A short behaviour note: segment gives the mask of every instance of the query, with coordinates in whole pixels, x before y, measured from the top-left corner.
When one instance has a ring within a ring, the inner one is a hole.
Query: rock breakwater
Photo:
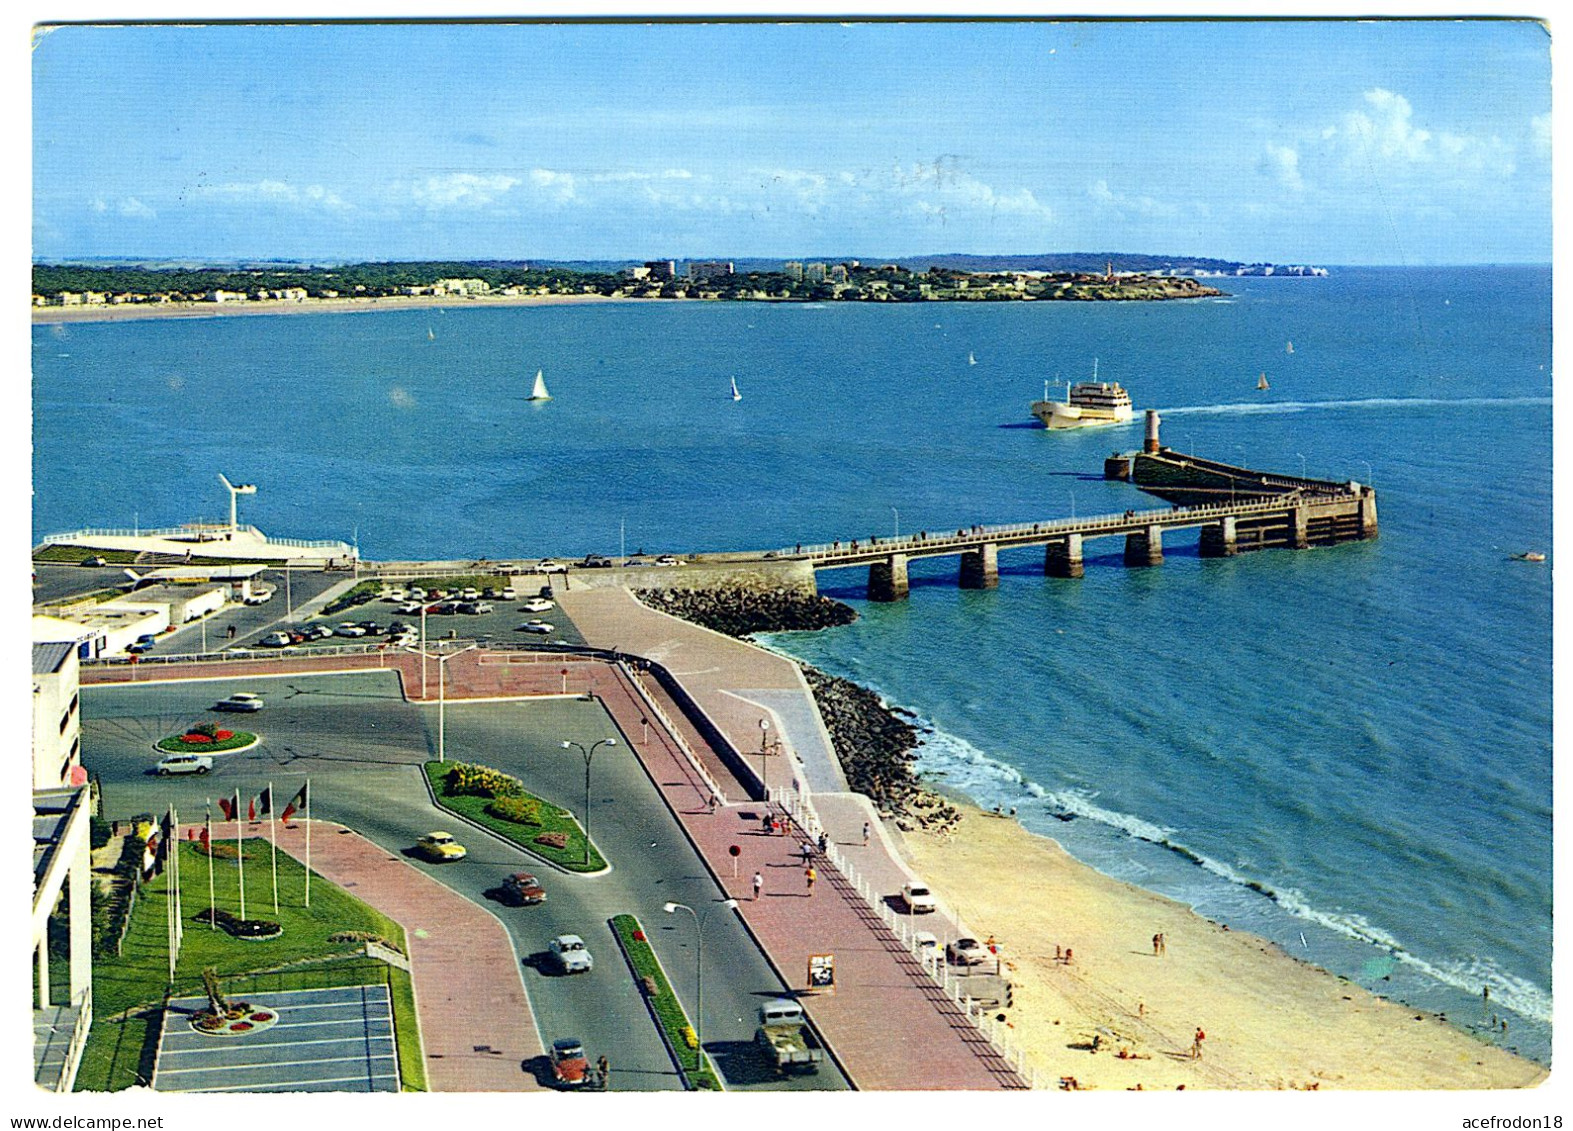
[[[635,596],[651,607],[732,636],[745,637],[753,633],[810,630],[848,624],[858,617],[849,605],[828,598],[783,588],[757,590],[738,587],[718,587],[702,589],[671,589],[636,591]]]

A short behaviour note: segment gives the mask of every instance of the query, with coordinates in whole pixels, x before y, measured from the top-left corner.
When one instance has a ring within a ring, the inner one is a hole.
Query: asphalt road
[[[614,870],[600,877],[573,877],[432,807],[422,783],[421,763],[436,753],[437,708],[404,703],[391,672],[334,676],[255,678],[83,689],[83,761],[102,781],[105,816],[120,819],[175,803],[183,820],[197,819],[213,800],[239,788],[244,801],[271,781],[281,804],[310,775],[315,817],[341,822],[392,852],[405,853],[421,834],[446,828],[470,849],[466,861],[440,866],[405,857],[458,893],[491,910],[505,925],[523,962],[523,977],[545,1045],[562,1036],[581,1037],[592,1058],[605,1054],[611,1063],[614,1090],[666,1090],[682,1086],[607,923],[615,913],[636,914],[691,1017],[696,997],[694,922],[687,914],[664,914],[665,901],[688,904],[706,918],[703,1041],[730,1088],[770,1090],[839,1090],[848,1086],[830,1061],[818,1075],[779,1079],[765,1069],[753,1046],[754,1012],[760,1002],[783,992],[783,986],[733,912],[713,906],[723,897],[648,777],[598,703],[576,700],[448,704],[445,730],[448,759],[482,762],[520,777],[531,791],[578,813],[584,806],[584,760],[559,742],[616,737],[617,746],[599,748],[592,763],[591,833]],[[216,758],[213,774],[198,778],[156,778],[152,742],[199,719],[222,717],[264,737],[254,750]],[[543,961],[549,939],[564,932],[582,935],[596,962],[589,975],[559,976]],[[487,898],[506,874],[522,870],[536,873],[549,893],[545,905],[510,908]],[[268,707],[256,715],[217,716],[207,708],[236,690],[263,693]]]

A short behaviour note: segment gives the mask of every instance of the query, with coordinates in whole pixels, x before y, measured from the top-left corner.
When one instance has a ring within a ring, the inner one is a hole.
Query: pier
[[[892,602],[908,596],[908,564],[916,558],[959,556],[958,586],[984,590],[998,585],[998,554],[1001,549],[1043,545],[1046,576],[1075,579],[1083,576],[1085,543],[1099,538],[1124,537],[1124,565],[1134,568],[1162,565],[1165,531],[1201,528],[1200,552],[1203,557],[1229,557],[1239,553],[1274,548],[1302,549],[1377,536],[1376,492],[1368,486],[1354,484],[1337,491],[1297,490],[1274,497],[1156,509],[1130,510],[1117,514],[1006,525],[976,526],[962,530],[796,547],[776,552],[779,557],[808,562],[815,571],[863,566],[869,569],[868,598]]]

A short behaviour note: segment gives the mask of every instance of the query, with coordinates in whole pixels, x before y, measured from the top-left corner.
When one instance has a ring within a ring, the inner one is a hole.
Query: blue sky
[[[1335,22],[884,24],[61,27],[37,38],[33,58],[34,256],[567,259],[1132,251],[1325,264],[1551,261],[1550,58],[1546,31],[1528,21]]]

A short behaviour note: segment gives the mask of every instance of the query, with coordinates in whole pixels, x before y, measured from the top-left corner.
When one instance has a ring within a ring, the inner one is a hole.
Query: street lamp
[[[770,728],[769,719],[761,718],[759,724],[761,731],[761,785],[763,793],[763,799],[768,805],[769,797],[767,771],[768,741],[768,735]]]
[[[894,538],[899,540],[900,536],[899,531],[899,511],[893,504],[890,508],[893,514],[894,528]]]
[[[439,663],[439,721],[438,750],[440,763],[445,762],[445,666],[448,661],[479,646],[475,643],[451,653],[430,655]],[[423,659],[423,672],[424,670],[424,661],[429,654],[423,649],[417,652]],[[418,651],[415,649],[405,649],[409,651]]]
[[[1371,463],[1367,460],[1362,459],[1358,460],[1365,465],[1368,473],[1367,486],[1374,489],[1374,472]]]
[[[663,910],[670,915],[679,910],[686,911],[694,921],[697,941],[696,979],[696,1007],[694,1020],[696,1051],[696,1070],[703,1067],[702,1019],[703,928],[704,924],[717,908],[734,909],[738,906],[738,900],[729,898],[711,905],[702,918],[689,905],[673,902],[665,902]]]
[[[1307,477],[1306,468],[1306,457],[1300,453],[1296,453],[1301,462],[1301,478],[1304,479]]]
[[[583,823],[584,827],[584,865],[589,864],[590,827],[590,802],[591,764],[594,752],[602,745],[610,747],[617,745],[614,737],[597,740],[587,748],[579,742],[564,739],[561,743],[562,749],[577,748],[584,758],[585,770],[585,798]]]

